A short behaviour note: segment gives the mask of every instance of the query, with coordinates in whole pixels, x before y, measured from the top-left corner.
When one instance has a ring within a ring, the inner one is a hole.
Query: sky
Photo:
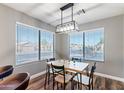
[[[85,44],[88,45],[92,45],[96,44],[101,40],[99,39],[104,38],[104,30],[102,27],[101,29],[97,29],[86,31],[85,32]],[[70,43],[83,44],[83,32],[78,32],[74,33],[71,33],[70,36]]]
[[[16,38],[18,39],[15,39],[19,42],[22,42],[29,41],[33,43],[39,42],[38,41],[39,36],[38,38],[39,34],[38,36],[39,33],[39,29],[34,28],[30,27],[29,27],[22,25],[18,24],[20,25],[17,25],[17,33]],[[47,42],[52,43],[53,41],[53,36],[52,32],[42,31],[41,32],[41,39],[43,40],[47,40]]]

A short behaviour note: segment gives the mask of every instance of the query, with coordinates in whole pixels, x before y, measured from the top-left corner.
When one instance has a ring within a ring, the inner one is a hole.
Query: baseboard
[[[33,75],[32,74],[31,79],[33,79],[46,73],[45,69],[44,71],[41,72]]]
[[[124,78],[119,77],[110,75],[105,74],[96,72],[94,74],[99,76],[111,79],[116,80],[122,82],[124,82]]]
[[[94,74],[98,76],[99,76],[111,79],[116,80],[122,82],[124,82],[124,78],[113,76],[101,73],[95,72]],[[41,72],[33,75],[32,74],[31,79],[33,79],[37,77],[46,73],[45,69],[44,71]]]

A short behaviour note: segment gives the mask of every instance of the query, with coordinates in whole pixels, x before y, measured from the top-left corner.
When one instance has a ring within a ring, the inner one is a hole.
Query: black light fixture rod
[[[61,25],[63,22],[63,11],[61,11]]]
[[[63,11],[75,5],[73,4],[75,3],[70,3],[60,8],[61,11]]]
[[[72,7],[72,22],[73,20],[73,5]]]
[[[83,8],[82,10],[85,15],[85,10]]]

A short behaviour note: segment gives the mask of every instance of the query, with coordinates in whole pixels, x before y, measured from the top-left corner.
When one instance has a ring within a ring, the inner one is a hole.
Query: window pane
[[[83,58],[83,32],[73,32],[75,33],[71,33],[70,36],[70,58],[75,57]]]
[[[53,47],[54,41],[53,43],[54,34],[52,32],[42,31],[41,32],[41,59],[44,59],[53,58]]]
[[[102,28],[98,29],[97,29],[85,32],[85,60],[93,60],[100,61],[104,61],[104,29]]]
[[[20,24],[17,24],[16,29],[16,63],[17,65],[20,64],[27,62],[35,61],[38,60],[38,30],[35,28],[34,28]]]

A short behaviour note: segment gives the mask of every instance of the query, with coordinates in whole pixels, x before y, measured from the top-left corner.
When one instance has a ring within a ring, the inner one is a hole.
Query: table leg
[[[44,88],[45,90],[46,88],[47,80],[47,76],[48,72],[46,71],[45,81]]]
[[[48,80],[48,73],[49,75],[48,65],[46,68],[46,73],[45,80],[44,89],[46,89],[46,85]]]
[[[87,76],[89,76],[89,66],[87,66],[86,71]]]
[[[80,82],[82,82],[82,74],[80,72]],[[81,83],[79,83],[80,85],[81,90],[82,88],[82,87]]]
[[[48,84],[49,86],[50,76],[50,71],[48,69]]]

